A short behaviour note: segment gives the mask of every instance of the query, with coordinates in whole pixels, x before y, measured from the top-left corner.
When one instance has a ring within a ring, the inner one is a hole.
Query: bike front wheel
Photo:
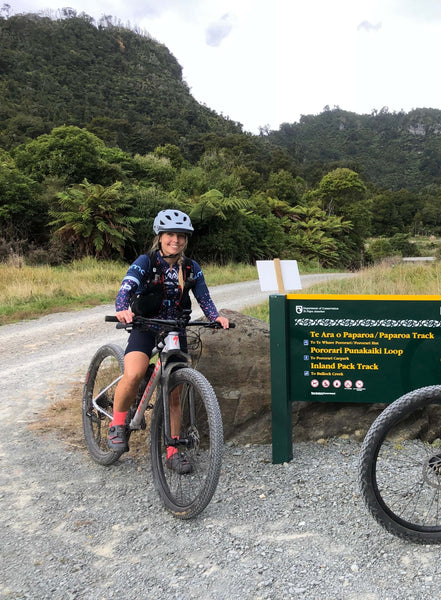
[[[359,482],[361,494],[368,509],[377,522],[391,533],[403,539],[427,544],[441,542],[441,386],[430,386],[415,390],[403,396],[388,406],[373,423],[364,440],[359,459]]]
[[[87,374],[83,390],[82,409],[82,418],[85,441],[91,455],[96,462],[103,465],[109,465],[117,461],[122,453],[109,450],[107,440],[108,430],[113,414],[113,399],[116,386],[124,370],[124,352],[118,345],[109,344],[100,347],[92,359]]]
[[[180,427],[178,451],[179,461],[189,467],[182,472],[178,469],[174,470],[167,460],[167,448],[164,441],[164,405],[162,394],[158,394],[151,425],[151,456],[153,479],[157,490],[166,507],[177,517],[183,519],[190,519],[201,513],[210,501],[216,489],[219,478],[222,458],[223,436],[222,419],[218,403],[213,388],[204,376],[194,369],[182,368],[172,373],[169,380],[169,396],[167,400],[177,406],[177,396],[179,396],[179,413]],[[171,420],[176,419],[176,410],[172,412]]]

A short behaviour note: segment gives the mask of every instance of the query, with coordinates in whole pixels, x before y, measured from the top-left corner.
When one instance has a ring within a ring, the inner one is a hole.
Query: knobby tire
[[[103,389],[123,373],[124,369],[124,354],[122,348],[115,344],[108,344],[99,348],[92,359],[87,374],[83,390],[82,409],[82,417],[84,436],[89,452],[95,461],[102,465],[111,465],[120,458],[122,452],[114,452],[108,448],[107,439],[110,419],[98,411],[93,407],[92,400]],[[116,384],[101,397],[100,401],[108,413],[113,414],[113,397]]]
[[[360,491],[367,508],[376,521],[389,532],[403,539],[415,542],[428,544],[441,542],[441,386],[427,386],[406,394],[388,406],[377,418],[369,429],[361,448],[358,471]]]
[[[192,472],[180,474],[168,468],[166,462],[166,448],[164,442],[164,408],[161,394],[158,395],[153,414],[151,428],[151,459],[154,484],[166,508],[180,519],[191,519],[203,511],[210,501],[217,487],[221,468],[223,441],[223,431],[221,414],[214,390],[204,376],[196,370],[188,368],[181,368],[171,374],[169,381],[170,397],[174,390],[179,391],[181,411],[181,429],[180,438],[194,441],[187,447],[179,446],[178,450],[192,466]]]

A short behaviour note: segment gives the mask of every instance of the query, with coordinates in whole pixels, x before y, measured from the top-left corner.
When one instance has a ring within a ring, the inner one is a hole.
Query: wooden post
[[[275,258],[274,263],[275,271],[279,294],[281,294],[285,295],[285,291],[282,273],[281,267],[281,263],[279,258]]]

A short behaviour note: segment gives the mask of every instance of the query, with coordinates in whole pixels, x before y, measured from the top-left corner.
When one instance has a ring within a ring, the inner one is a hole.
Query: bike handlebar
[[[105,315],[105,322],[117,322],[117,328],[125,328],[139,324],[140,325],[145,324],[158,325],[183,328],[189,326],[198,326],[217,329],[223,329],[220,323],[216,321],[209,322],[205,321],[188,321],[185,319],[170,320],[149,318],[137,316],[135,316],[132,323],[125,324],[120,322],[115,315]],[[231,329],[235,328],[235,323],[229,322],[229,328]]]

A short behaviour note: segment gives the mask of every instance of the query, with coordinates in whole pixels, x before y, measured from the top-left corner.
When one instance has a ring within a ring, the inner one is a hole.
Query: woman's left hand
[[[215,321],[220,323],[221,324],[223,329],[228,329],[229,327],[229,321],[227,318],[219,316],[219,317],[216,318]]]

